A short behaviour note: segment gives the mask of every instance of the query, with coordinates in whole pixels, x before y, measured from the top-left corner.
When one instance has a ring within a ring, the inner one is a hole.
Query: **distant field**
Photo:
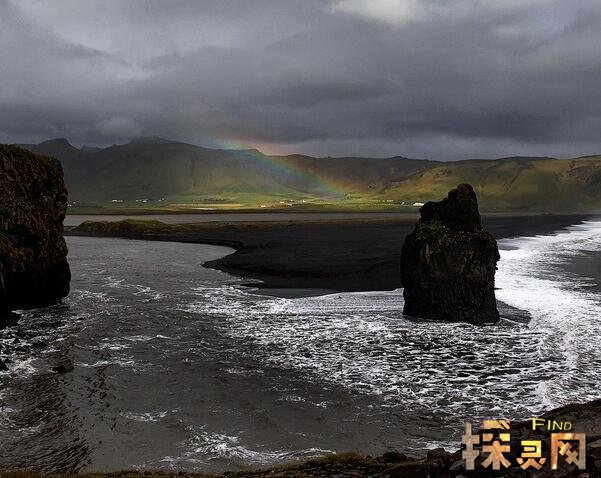
[[[150,201],[146,203],[123,203],[117,204],[111,203],[79,204],[71,205],[68,210],[68,214],[148,214],[213,213],[267,213],[280,212],[284,213],[323,212],[385,212],[414,213],[418,210],[419,206],[375,202],[353,203],[306,203],[286,204],[268,203],[263,207],[254,203],[228,203],[216,204],[168,202],[155,203]]]

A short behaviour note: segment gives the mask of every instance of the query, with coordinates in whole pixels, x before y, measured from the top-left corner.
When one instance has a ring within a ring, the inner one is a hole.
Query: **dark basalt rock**
[[[5,315],[8,311],[52,304],[69,294],[70,271],[67,259],[67,247],[63,237],[63,220],[66,214],[67,196],[61,164],[57,160],[36,154],[14,146],[0,145],[0,314]]]
[[[420,209],[421,217],[414,230],[405,240],[402,251],[401,266],[405,302],[404,314],[418,318],[452,321],[464,321],[478,324],[496,322],[499,318],[494,291],[494,279],[496,264],[500,257],[495,238],[482,228],[476,194],[470,185],[462,184],[448,193],[448,197],[439,202],[428,202]]]

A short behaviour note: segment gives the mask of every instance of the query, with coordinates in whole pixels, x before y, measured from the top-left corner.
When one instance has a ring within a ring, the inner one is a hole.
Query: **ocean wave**
[[[172,469],[177,469],[190,464],[207,464],[213,461],[225,459],[236,463],[240,466],[259,466],[317,457],[334,452],[331,450],[312,448],[301,450],[263,450],[246,446],[242,442],[240,436],[217,432],[209,432],[205,426],[188,426],[187,429],[191,437],[179,445],[186,450],[179,456],[166,456],[160,461]]]
[[[596,285],[594,278],[578,276],[565,271],[564,265],[573,257],[601,251],[601,222],[588,221],[551,235],[528,238],[519,238],[501,241],[501,258],[496,279],[497,297],[513,306],[527,309],[532,314],[530,329],[535,333],[533,339],[537,354],[533,367],[545,368],[540,373],[546,377],[537,385],[537,397],[550,408],[575,401],[584,401],[600,397],[597,385],[601,380],[601,355],[597,344],[601,338],[601,301],[598,293],[587,290],[592,285]]]
[[[601,222],[588,222],[556,234],[503,241],[496,284],[498,298],[512,306],[529,311],[534,319],[527,324],[504,319],[497,325],[483,327],[460,323],[412,322],[402,316],[402,290],[387,292],[339,293],[321,296],[291,299],[256,296],[239,286],[196,288],[197,300],[179,306],[185,312],[214,316],[225,334],[251,345],[248,353],[269,363],[302,371],[314,379],[335,383],[360,392],[378,395],[391,405],[417,410],[426,408],[468,417],[507,416],[523,419],[540,410],[575,400],[582,401],[599,395],[595,383],[601,381],[601,363],[596,344],[601,336],[601,306],[597,295],[582,288],[591,284],[592,278],[571,276],[563,267],[567,257],[601,250]],[[544,269],[548,271],[547,277],[539,273]]]
[[[126,418],[130,420],[139,422],[146,423],[158,422],[167,416],[168,411],[162,411],[160,412],[145,412],[141,413],[131,412],[122,412],[121,415]]]
[[[207,383],[218,388],[218,399],[227,402],[232,382],[268,387],[276,407],[299,416],[299,430],[322,411],[330,417],[345,409],[345,420],[357,420],[360,430],[353,440],[361,447],[380,447],[412,434],[408,447],[456,446],[461,421],[488,418],[528,418],[540,410],[576,400],[596,398],[601,368],[597,344],[601,336],[601,302],[592,289],[596,279],[569,272],[572,260],[601,252],[601,223],[589,222],[556,234],[500,241],[502,257],[497,275],[497,297],[511,306],[530,311],[531,321],[503,320],[494,326],[410,321],[402,317],[403,291],[340,293],[294,299],[263,296],[233,280],[198,279],[198,270],[174,270],[157,282],[155,268],[145,270],[143,261],[126,268],[106,250],[113,263],[98,270],[86,266],[89,277],[76,283],[72,295],[59,307],[26,312],[17,326],[0,331],[0,359],[10,358],[9,371],[0,373],[0,427],[7,436],[19,438],[15,398],[28,380],[59,384],[65,397],[82,409],[65,408],[76,423],[92,424],[85,432],[95,439],[104,437],[98,416],[125,427],[111,429],[119,443],[131,443],[131,427],[146,428],[155,436],[165,429],[174,440],[153,445],[153,453],[160,461],[144,462],[150,455],[133,452],[125,467],[223,470],[237,464],[261,466],[319,455],[329,452],[276,433],[262,441],[249,438],[255,430],[242,431],[246,422],[210,429],[201,389]],[[56,360],[66,358],[76,367],[68,375],[50,376]],[[345,429],[333,438],[324,437],[318,444],[325,449],[347,438]],[[423,417],[437,432],[410,429]],[[358,408],[350,410],[336,400],[349,396]],[[149,401],[131,401],[147,396],[150,385],[158,391]],[[69,428],[56,421],[51,428],[68,434]],[[392,432],[379,424],[400,422]],[[96,258],[98,248],[82,250]],[[100,401],[91,394],[110,392]],[[153,293],[165,295],[155,305]],[[182,410],[164,412],[174,406],[173,399]],[[102,405],[102,415],[89,414]],[[127,386],[127,395],[121,393],[120,385]]]

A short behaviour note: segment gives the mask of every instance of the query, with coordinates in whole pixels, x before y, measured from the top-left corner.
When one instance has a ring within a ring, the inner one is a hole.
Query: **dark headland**
[[[32,153],[21,148],[0,145],[0,315],[15,310],[46,305],[56,302],[69,293],[70,271],[67,261],[67,248],[63,235],[63,221],[67,207],[67,191],[64,184],[61,164],[57,160]]]

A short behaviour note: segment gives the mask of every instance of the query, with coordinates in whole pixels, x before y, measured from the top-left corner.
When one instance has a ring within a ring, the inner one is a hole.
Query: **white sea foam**
[[[21,380],[48,373],[55,355],[69,350],[75,369],[65,380],[96,375],[96,367],[110,377],[156,374],[165,377],[171,358],[174,370],[183,361],[193,364],[210,359],[229,375],[228,380],[247,380],[258,373],[268,380],[274,370],[288,369],[327,390],[323,397],[314,397],[311,386],[276,389],[278,405],[306,409],[311,405],[336,409],[334,398],[342,387],[367,400],[365,412],[395,417],[432,414],[453,435],[462,419],[497,418],[525,418],[542,409],[575,400],[582,401],[598,396],[601,366],[598,345],[601,338],[601,300],[592,290],[594,279],[569,273],[567,263],[583,255],[601,253],[601,223],[589,222],[557,234],[501,241],[502,256],[497,277],[498,298],[509,304],[530,311],[533,319],[528,323],[505,320],[494,326],[480,327],[467,324],[410,322],[402,316],[402,291],[328,294],[323,296],[290,299],[260,296],[232,281],[197,280],[195,273],[176,285],[148,281],[170,299],[154,306],[152,288],[135,284],[144,278],[106,278],[103,271],[91,282],[79,283],[63,306],[43,311],[26,311],[20,326],[0,331],[3,358],[10,358],[9,371],[0,375],[3,384],[13,380],[17,391]],[[192,410],[165,413],[157,401],[158,409],[119,412],[135,426],[162,427],[179,420],[182,433],[163,461],[140,464],[144,468],[165,467],[193,469],[237,464],[261,465],[324,454],[327,450],[303,449],[304,445],[286,447],[281,441],[251,439],[254,430],[210,429],[202,413]],[[10,397],[4,399],[0,389],[0,428],[10,430],[15,413]],[[416,448],[442,445],[425,436],[415,440]],[[327,388],[334,388],[336,394],[328,395]],[[188,385],[184,377],[178,383]]]
[[[76,289],[71,291],[71,297],[66,298],[66,301],[73,301],[73,296],[76,296],[76,300],[89,300],[101,302],[109,302],[114,301],[114,298],[109,296],[106,292],[96,292],[85,290]]]
[[[191,438],[180,444],[185,451],[181,456],[166,456],[160,461],[173,469],[188,464],[205,464],[218,459],[224,459],[237,462],[245,466],[258,466],[298,459],[306,459],[332,453],[332,451],[316,448],[292,451],[286,450],[263,450],[246,447],[239,436],[225,433],[207,431],[205,426],[188,426],[187,428]]]
[[[275,365],[298,369],[315,378],[339,384],[362,392],[380,395],[392,406],[401,404],[409,409],[432,409],[473,418],[488,416],[526,417],[535,411],[576,399],[581,401],[598,396],[597,385],[601,380],[601,360],[597,347],[601,334],[601,306],[598,296],[583,287],[591,284],[591,279],[571,276],[562,266],[572,256],[601,249],[601,223],[590,222],[553,235],[502,241],[503,250],[497,276],[498,298],[511,305],[529,311],[533,318],[530,324],[504,320],[493,326],[480,327],[467,324],[411,322],[402,317],[403,299],[401,290],[388,292],[339,293],[324,296],[290,299],[256,296],[237,286],[196,288],[197,300],[180,305],[185,312],[217,316],[225,334],[252,344],[251,354]]]
[[[121,415],[130,420],[140,422],[146,423],[151,422],[158,422],[162,419],[166,417],[169,411],[162,411],[160,412],[146,412],[142,413],[130,412],[122,412]]]
[[[590,221],[552,235],[513,239],[502,241],[501,245],[512,249],[502,251],[496,280],[498,298],[513,306],[526,309],[534,316],[529,328],[536,333],[537,363],[544,364],[547,377],[538,384],[537,393],[542,402],[552,406],[574,401],[582,401],[601,396],[596,384],[601,383],[601,353],[598,345],[601,339],[601,301],[598,293],[589,291],[587,286],[595,285],[593,278],[575,277],[564,271],[561,266],[571,257],[601,251],[601,222]]]
[[[127,290],[131,291],[131,296],[140,297],[145,301],[158,301],[164,297],[163,293],[155,290],[148,286],[134,283],[129,283],[123,278],[118,279],[111,276],[106,276],[104,280],[106,287],[119,290]]]

